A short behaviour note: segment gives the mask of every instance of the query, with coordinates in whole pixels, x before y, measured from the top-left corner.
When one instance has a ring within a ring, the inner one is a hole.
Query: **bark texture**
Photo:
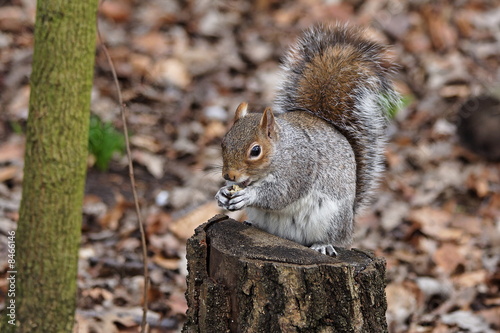
[[[335,258],[320,254],[308,248],[230,219],[224,215],[219,215],[197,228],[194,236],[188,241],[187,252],[189,274],[187,296],[189,308],[187,313],[188,319],[182,332],[387,332],[385,286],[385,261],[367,252],[358,250],[339,250],[339,256]]]
[[[97,0],[83,1],[49,0],[39,0],[37,6],[29,114],[27,127],[23,193],[16,237],[16,272],[15,319],[15,325],[3,322],[1,332],[69,332],[73,331],[76,294],[77,263],[81,232],[82,205],[88,152],[88,140],[90,101],[95,53]]]

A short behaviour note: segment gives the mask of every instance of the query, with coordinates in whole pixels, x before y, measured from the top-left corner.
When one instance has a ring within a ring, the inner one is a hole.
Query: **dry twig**
[[[130,145],[127,125],[126,108],[123,100],[119,83],[113,62],[107,48],[101,36],[98,23],[97,26],[97,31],[99,42],[104,52],[111,70],[117,92],[117,96],[120,108],[120,112],[122,117],[124,135],[125,139],[129,172],[129,176],[131,184],[137,217],[138,219],[141,237],[141,242],[143,261],[144,287],[143,292],[143,314],[141,324],[141,333],[149,332],[147,321],[148,304],[147,296],[147,292],[149,284],[149,277],[146,238],[145,234],[145,230],[140,211],[140,207],[137,194]]]

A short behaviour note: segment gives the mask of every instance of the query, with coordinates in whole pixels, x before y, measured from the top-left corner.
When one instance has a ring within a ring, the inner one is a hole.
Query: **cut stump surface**
[[[188,268],[188,289],[186,293],[189,307],[183,332],[387,332],[385,286],[385,260],[365,251],[337,249],[338,257],[326,256],[299,244],[273,235],[231,219],[224,215],[218,215],[196,229],[195,235],[188,240],[187,250]]]

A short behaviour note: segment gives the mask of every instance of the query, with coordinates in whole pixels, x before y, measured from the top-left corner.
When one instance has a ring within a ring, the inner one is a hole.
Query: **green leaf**
[[[95,157],[95,165],[99,170],[104,171],[108,169],[110,161],[115,153],[123,153],[125,149],[125,139],[123,134],[114,128],[112,124],[108,122],[103,122],[99,117],[92,115],[90,120],[89,135],[89,153]]]
[[[19,134],[24,134],[24,131],[22,126],[19,122],[15,121],[10,121],[10,123],[9,123],[11,127],[14,132],[14,133]]]
[[[388,101],[387,106],[387,112],[388,116],[390,119],[394,119],[399,111],[407,107],[412,103],[413,99],[414,99],[412,95],[404,95],[395,100],[393,99],[385,99]]]

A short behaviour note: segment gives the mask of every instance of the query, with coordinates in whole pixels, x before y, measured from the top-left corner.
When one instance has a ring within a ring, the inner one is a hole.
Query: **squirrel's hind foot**
[[[338,254],[333,245],[329,244],[323,244],[318,243],[311,245],[310,248],[323,254],[331,256],[337,256]]]

